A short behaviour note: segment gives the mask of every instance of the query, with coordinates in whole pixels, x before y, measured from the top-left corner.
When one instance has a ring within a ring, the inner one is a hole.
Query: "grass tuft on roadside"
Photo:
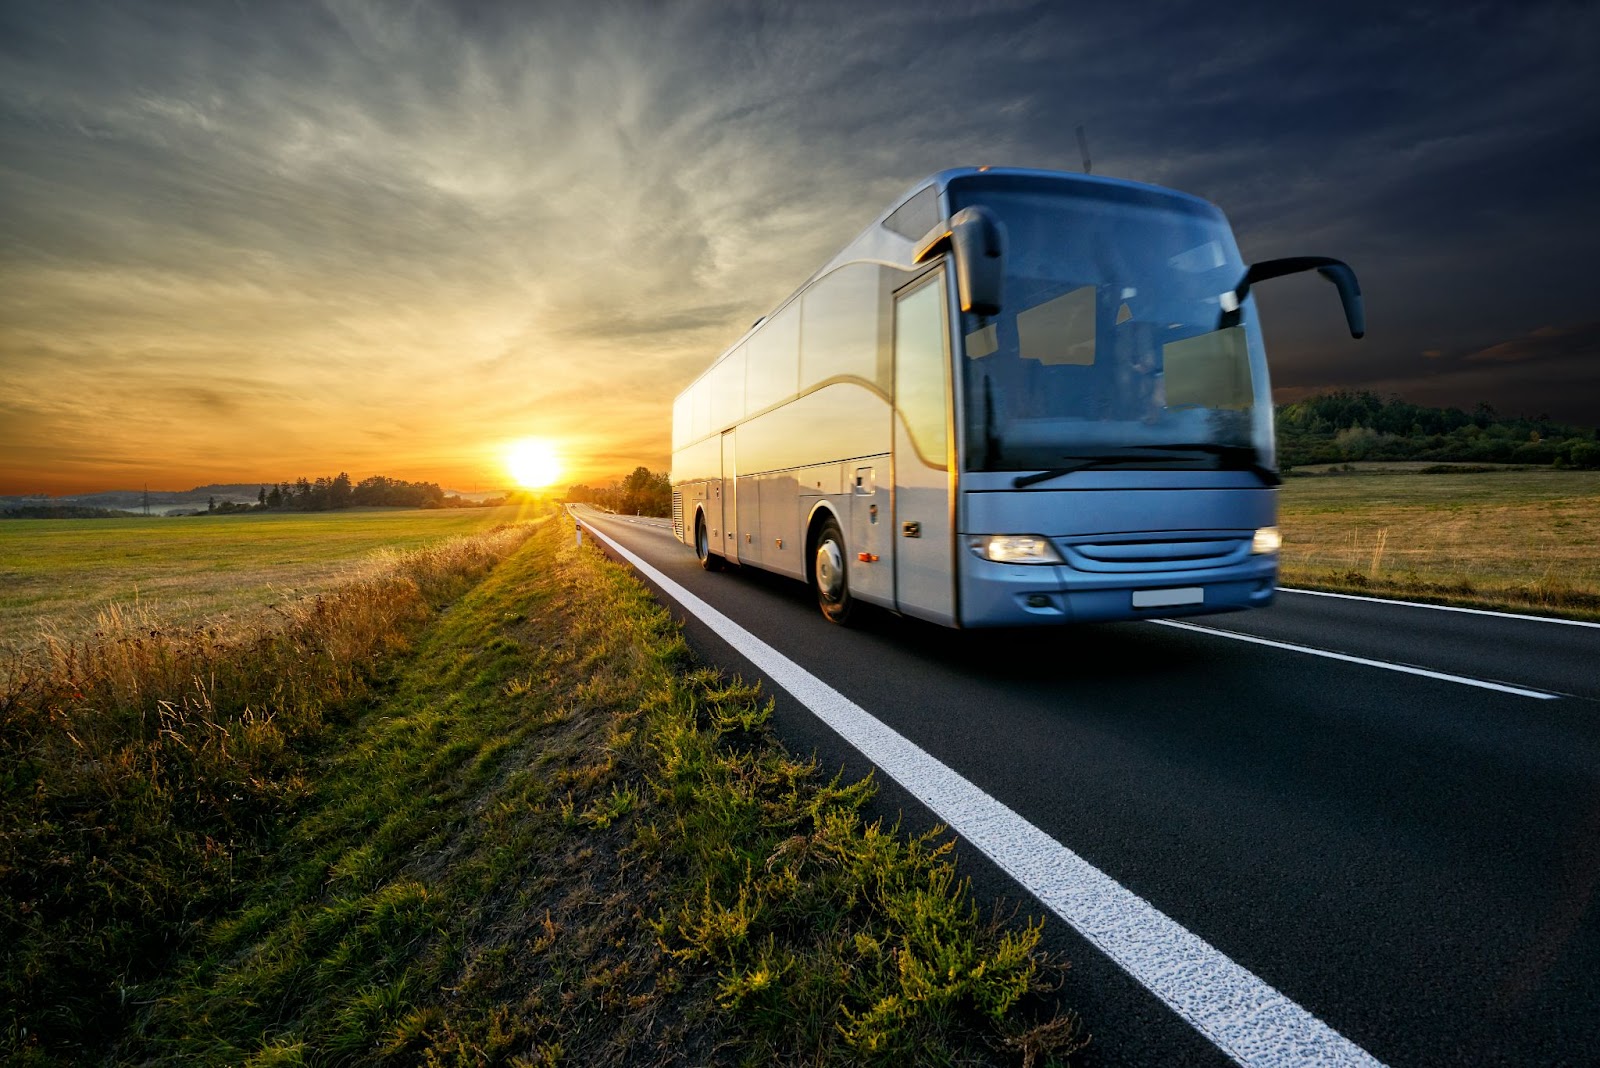
[[[1078,1019],[1053,1003],[1062,968],[1039,952],[1039,925],[980,914],[953,865],[951,844],[939,833],[912,836],[863,816],[872,781],[844,782],[785,752],[770,730],[771,704],[753,687],[696,666],[673,619],[628,572],[551,523],[430,624],[321,759],[239,906],[200,925],[181,964],[134,992],[144,1011],[113,1059],[221,1064],[590,1064],[817,1063],[1044,1064],[1062,1061],[1085,1042]]]

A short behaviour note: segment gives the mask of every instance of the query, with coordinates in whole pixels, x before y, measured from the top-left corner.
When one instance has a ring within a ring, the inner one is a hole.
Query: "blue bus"
[[[1338,259],[1303,257],[1245,265],[1221,210],[1190,194],[1128,181],[1038,170],[967,168],[943,171],[917,184],[787,299],[728,348],[674,400],[672,472],[674,532],[710,570],[734,564],[771,570],[811,584],[825,617],[844,623],[863,602],[952,627],[1018,626],[1203,614],[1266,606],[1274,597],[1279,544],[1274,433],[1268,369],[1252,291],[1255,282],[1314,269],[1335,284],[1353,337],[1365,331],[1355,273]]]

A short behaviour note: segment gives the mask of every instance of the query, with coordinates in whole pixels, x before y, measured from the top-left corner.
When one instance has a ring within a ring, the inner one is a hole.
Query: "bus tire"
[[[854,613],[855,601],[849,592],[847,560],[842,532],[836,520],[830,516],[824,523],[817,536],[812,571],[812,583],[817,595],[819,607],[825,618],[836,624],[846,624]]]
[[[721,555],[710,552],[709,545],[709,539],[703,513],[697,513],[696,518],[694,547],[702,568],[708,571],[722,571],[725,561]]]

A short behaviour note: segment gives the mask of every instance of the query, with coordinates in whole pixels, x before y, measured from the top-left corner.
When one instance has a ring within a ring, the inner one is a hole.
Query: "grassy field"
[[[1539,469],[1455,474],[1424,474],[1393,465],[1374,465],[1373,469],[1286,479],[1280,498],[1284,584],[1445,601],[1600,619],[1600,472]]]
[[[416,510],[373,509],[322,513],[256,513],[236,515],[93,520],[16,520],[0,522],[0,653],[36,644],[43,632],[74,639],[94,631],[97,613],[109,606],[139,606],[159,617],[179,622],[258,611],[266,605],[329,588],[358,571],[376,550],[406,551],[454,535],[467,534],[519,519],[517,506],[503,508]]]
[[[118,632],[33,653],[31,673],[0,689],[0,1020],[0,1060],[41,1066],[71,1063],[302,1064],[1060,1064],[1084,1041],[1078,1018],[1058,1006],[1061,967],[1036,951],[1041,928],[1002,911],[983,916],[956,875],[947,835],[909,836],[865,816],[874,784],[829,781],[813,761],[788,754],[767,726],[772,706],[754,688],[696,666],[674,621],[628,570],[575,543],[565,522],[501,529],[396,556],[317,597],[295,601],[276,625]]]

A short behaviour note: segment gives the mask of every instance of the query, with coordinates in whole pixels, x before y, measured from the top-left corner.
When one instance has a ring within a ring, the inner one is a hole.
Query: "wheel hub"
[[[815,567],[816,579],[819,591],[830,600],[838,600],[843,586],[844,572],[842,557],[838,545],[829,539],[821,543],[817,550]]]

